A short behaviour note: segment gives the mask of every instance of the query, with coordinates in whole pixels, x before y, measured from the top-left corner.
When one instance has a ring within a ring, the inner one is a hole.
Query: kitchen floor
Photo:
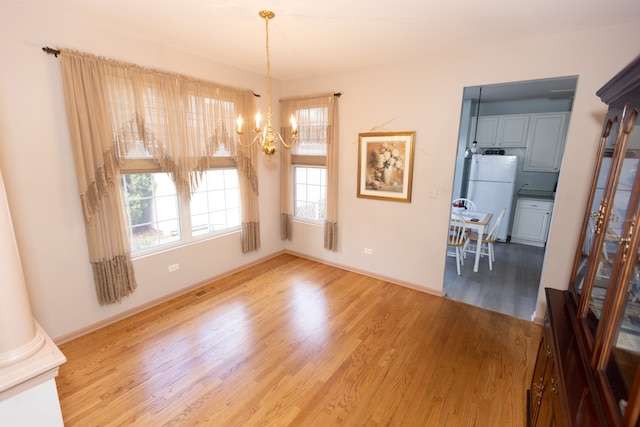
[[[478,272],[473,272],[474,257],[468,253],[461,271],[461,275],[457,275],[455,258],[447,256],[444,283],[444,296],[465,303],[485,308],[489,310],[499,312],[530,321],[536,306],[540,278],[544,256],[544,248],[514,243],[496,243],[494,247],[495,255],[493,270],[489,270],[487,257],[481,257]]]

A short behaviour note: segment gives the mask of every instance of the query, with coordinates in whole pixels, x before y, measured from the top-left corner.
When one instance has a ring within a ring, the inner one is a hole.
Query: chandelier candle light
[[[255,126],[252,130],[256,135],[250,145],[257,141],[261,146],[264,153],[269,156],[273,155],[276,151],[275,143],[280,142],[286,148],[291,148],[297,140],[297,136],[298,132],[295,118],[292,114],[290,119],[291,127],[291,141],[288,145],[279,133],[272,130],[271,90],[269,46],[269,41],[268,22],[275,17],[275,13],[267,10],[261,10],[258,15],[265,20],[266,28],[266,46],[267,68],[267,122],[263,129],[260,126],[261,116],[259,112],[255,116]],[[242,118],[240,115],[237,120],[238,127],[236,132],[239,136],[243,134],[242,126],[243,122]]]

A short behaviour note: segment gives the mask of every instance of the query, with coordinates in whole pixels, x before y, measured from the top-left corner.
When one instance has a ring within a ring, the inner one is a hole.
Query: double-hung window
[[[328,107],[320,105],[301,108],[296,109],[294,114],[299,125],[298,141],[292,149],[293,187],[294,209],[293,215],[295,219],[319,222],[323,222],[326,216],[327,196],[327,171],[326,167],[327,139]]]
[[[228,132],[221,132],[213,137],[218,139],[217,150],[207,158],[207,167],[198,174],[198,185],[193,187],[190,195],[180,194],[184,189],[177,188],[170,174],[163,171],[160,165],[144,147],[143,141],[135,140],[120,165],[120,183],[123,193],[131,250],[134,255],[142,255],[241,229],[241,205],[238,172],[227,148],[233,142]],[[226,102],[208,98],[203,104],[211,107],[214,114],[219,113],[215,107],[217,103]],[[198,120],[208,120],[195,114],[190,114],[190,125],[198,129]],[[227,104],[223,111],[234,111]],[[130,133],[126,136],[132,137],[140,132]],[[221,123],[225,122],[225,118],[220,118]]]

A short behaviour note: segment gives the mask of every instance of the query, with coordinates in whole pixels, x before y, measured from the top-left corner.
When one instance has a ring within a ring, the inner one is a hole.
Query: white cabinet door
[[[496,146],[498,131],[499,116],[487,116],[479,118],[477,129],[477,141],[479,147],[491,147]],[[470,133],[469,145],[470,147],[476,134],[476,117],[472,118]]]
[[[531,116],[530,128],[527,139],[527,147],[523,169],[526,171],[549,172],[558,172],[560,167],[561,160],[566,132],[568,113],[546,113],[542,114],[535,114]]]
[[[517,201],[512,232],[511,242],[525,244],[542,247],[546,243],[552,210],[553,202],[544,200],[520,198]]]
[[[523,115],[512,115],[500,116],[498,128],[498,134],[497,145],[505,147],[522,147],[526,146],[526,140],[530,115],[525,114]]]
[[[478,122],[477,137],[478,147],[526,147],[528,126],[530,117],[530,114],[518,114],[516,115],[490,116],[481,116]],[[469,142],[470,146],[475,136],[475,127],[476,119],[472,117]]]

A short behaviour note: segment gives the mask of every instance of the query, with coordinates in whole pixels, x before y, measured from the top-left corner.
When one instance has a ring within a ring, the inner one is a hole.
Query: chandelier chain
[[[256,115],[256,126],[252,129],[255,135],[251,143],[247,144],[242,143],[240,136],[243,134],[242,127],[242,118],[238,116],[238,128],[236,132],[239,137],[236,142],[243,146],[249,146],[257,142],[262,148],[264,153],[269,156],[273,155],[276,151],[276,144],[279,143],[286,148],[290,148],[296,143],[298,134],[296,121],[293,115],[291,117],[290,144],[287,144],[278,131],[273,132],[272,125],[271,94],[271,78],[270,61],[269,38],[269,19],[275,18],[275,14],[271,11],[265,10],[261,10],[258,15],[265,20],[266,43],[267,77],[267,112],[266,123],[262,128],[260,125],[260,116],[259,111]]]

